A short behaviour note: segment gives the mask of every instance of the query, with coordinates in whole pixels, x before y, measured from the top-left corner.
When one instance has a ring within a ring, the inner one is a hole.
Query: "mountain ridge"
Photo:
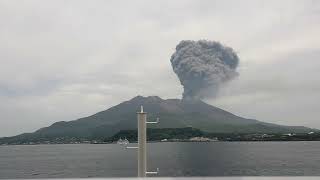
[[[70,121],[61,121],[54,123],[50,126],[39,129],[32,133],[26,133],[12,137],[0,138],[0,144],[5,139],[22,140],[26,141],[34,139],[49,138],[74,137],[78,138],[99,137],[109,137],[122,130],[137,129],[136,112],[139,111],[141,105],[143,105],[145,110],[148,114],[148,120],[155,120],[158,116],[160,119],[160,124],[147,126],[151,128],[176,128],[193,127],[201,130],[205,132],[224,133],[303,133],[319,130],[301,126],[288,126],[269,123],[260,121],[253,119],[242,118],[229,112],[199,100],[163,99],[157,96],[151,96],[145,97],[141,96],[137,96],[129,100],[107,109],[89,116]]]

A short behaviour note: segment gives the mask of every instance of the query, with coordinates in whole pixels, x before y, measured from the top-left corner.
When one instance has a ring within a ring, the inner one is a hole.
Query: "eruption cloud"
[[[237,55],[232,48],[223,45],[218,42],[212,41],[202,40],[196,41],[186,40],[182,40],[176,47],[176,52],[172,55],[170,60],[174,71],[177,75],[184,89],[183,95],[183,99],[192,99],[196,100],[203,99],[207,97],[214,97],[222,84],[238,76],[236,69],[239,63],[239,59]]]

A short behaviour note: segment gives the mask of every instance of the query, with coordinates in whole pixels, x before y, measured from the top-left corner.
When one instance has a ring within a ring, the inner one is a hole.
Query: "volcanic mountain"
[[[199,100],[162,99],[156,96],[151,96],[147,97],[137,96],[130,100],[121,103],[106,110],[90,116],[67,122],[63,121],[57,122],[48,127],[42,128],[32,133],[27,133],[12,137],[1,138],[0,141],[7,141],[11,139],[12,141],[21,140],[29,140],[43,138],[50,138],[73,137],[81,138],[96,137],[109,137],[122,130],[136,129],[137,127],[136,112],[139,111],[141,105],[144,106],[144,110],[148,113],[148,121],[154,121],[158,116],[160,119],[160,123],[155,125],[148,125],[148,127],[155,128],[176,128],[191,127],[199,129],[206,132],[221,133],[304,133],[314,131],[313,129],[301,126],[286,126],[268,123],[252,119],[248,119],[240,117]]]

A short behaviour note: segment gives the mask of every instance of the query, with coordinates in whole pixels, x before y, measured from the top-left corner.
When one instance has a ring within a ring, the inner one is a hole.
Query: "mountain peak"
[[[129,102],[133,101],[134,102],[146,102],[150,103],[154,102],[155,103],[164,102],[168,102],[173,101],[177,103],[188,104],[207,104],[199,99],[163,99],[158,96],[143,96],[139,95],[129,100]]]
[[[160,102],[165,100],[162,99],[158,96],[148,96],[146,97],[138,95],[138,96],[135,97],[130,100],[131,101],[146,102]]]

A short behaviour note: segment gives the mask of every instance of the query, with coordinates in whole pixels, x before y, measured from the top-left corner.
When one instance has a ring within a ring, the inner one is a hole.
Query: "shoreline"
[[[160,141],[149,141],[146,143],[182,143],[180,142],[187,143],[223,143],[227,142],[231,143],[240,142],[249,142],[253,143],[264,142],[262,143],[271,142],[310,142],[319,142],[319,140],[293,140],[289,141],[279,140],[275,140],[257,141],[252,140],[250,141],[190,141],[184,140],[186,141],[180,140],[182,141],[164,141],[166,142]],[[0,144],[0,146],[25,146],[44,145],[79,145],[88,144],[93,145],[112,144],[117,144],[117,142],[109,142],[111,143],[105,142],[107,143],[42,143],[24,144]],[[131,142],[132,144],[136,144],[138,142]],[[121,146],[120,144],[119,146]]]

